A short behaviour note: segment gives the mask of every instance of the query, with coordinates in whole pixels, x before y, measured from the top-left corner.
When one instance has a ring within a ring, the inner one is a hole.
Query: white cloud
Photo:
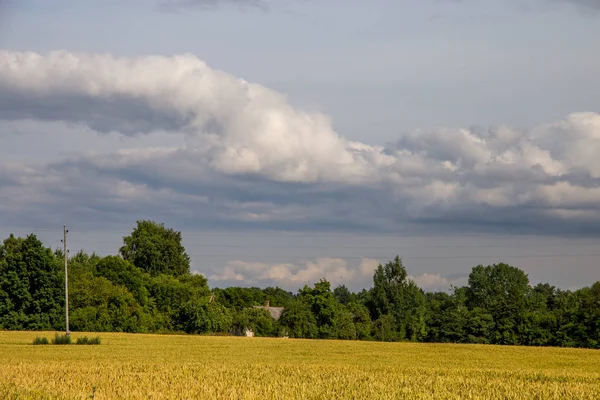
[[[426,291],[446,291],[450,290],[452,286],[457,287],[465,286],[468,282],[468,277],[450,278],[444,277],[439,274],[422,273],[424,274],[417,276],[409,276],[408,279],[412,280],[421,288]]]
[[[371,287],[374,272],[381,261],[364,258],[358,263],[353,263],[343,259],[335,258],[318,258],[313,261],[308,261],[302,264],[289,263],[285,264],[254,262],[250,262],[238,260],[227,262],[224,266],[214,269],[213,273],[205,274],[211,282],[219,286],[224,285],[275,285],[292,290],[305,285],[311,285],[323,278],[327,279],[331,284],[333,288],[343,284],[355,290],[365,287]],[[445,277],[439,274],[424,273],[416,276],[409,275],[408,279],[412,280],[421,288],[426,291],[448,291],[453,286],[458,287],[466,285],[468,280],[466,276],[456,277]]]
[[[262,86],[249,83],[208,67],[204,62],[191,55],[168,57],[117,58],[110,55],[52,52],[46,55],[2,51],[0,55],[0,88],[5,95],[0,96],[1,117],[14,119],[31,117],[49,120],[67,120],[81,123],[100,131],[114,131],[133,135],[160,129],[186,132],[196,140],[190,141],[214,169],[232,174],[247,173],[262,174],[274,180],[307,182],[325,179],[353,179],[367,174],[363,159],[347,149],[345,141],[332,130],[328,117],[320,114],[302,112],[291,107],[281,95]]]
[[[363,259],[359,265],[350,266],[346,260],[337,258],[318,258],[314,261],[308,261],[303,264],[274,264],[258,262],[247,262],[239,260],[231,261],[211,274],[207,274],[210,280],[217,283],[224,282],[228,283],[241,282],[248,285],[273,284],[288,288],[296,288],[305,285],[311,285],[323,278],[327,279],[333,286],[344,284],[350,287],[364,287],[369,285],[375,269],[379,263],[372,259]]]
[[[213,69],[193,55],[119,58],[104,54],[76,54],[62,51],[45,54],[0,51],[0,120],[11,121],[11,136],[20,134],[14,124],[44,121],[81,126],[80,135],[108,134],[139,138],[160,131],[160,144],[135,147],[114,151],[81,152],[40,167],[25,163],[0,164],[0,198],[17,219],[22,212],[34,217],[36,203],[45,202],[45,212],[84,205],[99,215],[109,209],[116,214],[133,209],[181,218],[187,213],[185,222],[238,223],[254,226],[315,228],[322,225],[334,229],[397,230],[407,222],[440,224],[452,230],[452,224],[530,228],[573,232],[585,225],[585,231],[600,231],[600,114],[592,112],[574,113],[563,119],[520,131],[504,125],[487,130],[443,128],[400,133],[397,143],[384,147],[346,140],[334,131],[327,116],[293,108],[281,94]],[[326,268],[320,263],[290,274],[287,279],[307,279],[318,273],[335,271],[335,263]],[[173,145],[165,144],[164,135],[173,135]]]

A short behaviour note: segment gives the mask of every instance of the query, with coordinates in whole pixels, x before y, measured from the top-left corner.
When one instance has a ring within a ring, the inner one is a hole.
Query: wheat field
[[[600,399],[600,352],[591,350],[470,345],[359,342],[230,337],[214,337],[163,335],[101,334],[102,344],[98,346],[56,345],[31,345],[37,335],[54,336],[54,332],[0,332],[0,399],[308,399],[400,399]],[[85,334],[73,333],[74,339]]]

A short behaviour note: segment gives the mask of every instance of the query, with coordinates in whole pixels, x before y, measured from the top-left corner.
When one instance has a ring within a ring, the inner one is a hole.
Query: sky
[[[152,219],[182,232],[194,271],[207,277],[211,286],[280,286],[293,291],[324,278],[357,290],[371,286],[374,267],[400,254],[411,276],[424,290],[443,290],[466,283],[471,267],[505,261],[526,271],[532,283],[546,282],[571,290],[600,280],[597,262],[600,252],[600,76],[600,2],[593,0],[505,0],[342,1],[338,0],[237,0],[23,1],[0,0],[0,235],[36,233],[49,247],[59,247],[63,224],[69,227],[69,249],[114,254],[139,219]]]

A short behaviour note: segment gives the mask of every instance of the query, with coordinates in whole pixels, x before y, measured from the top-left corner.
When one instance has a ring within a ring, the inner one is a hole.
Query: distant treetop
[[[137,267],[153,275],[167,274],[176,276],[190,274],[190,258],[185,249],[181,243],[182,237],[180,232],[165,228],[164,224],[160,224],[153,221],[143,220],[139,220],[131,235],[123,238],[124,245],[119,250],[122,257]]]

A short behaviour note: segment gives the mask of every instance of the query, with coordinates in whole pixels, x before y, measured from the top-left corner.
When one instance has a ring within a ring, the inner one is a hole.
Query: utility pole
[[[69,314],[68,291],[68,257],[67,240],[67,236],[68,230],[66,229],[66,225],[64,225],[63,228],[64,240],[63,238],[64,252],[65,276],[65,299],[66,321],[66,336],[70,336],[69,325]]]

